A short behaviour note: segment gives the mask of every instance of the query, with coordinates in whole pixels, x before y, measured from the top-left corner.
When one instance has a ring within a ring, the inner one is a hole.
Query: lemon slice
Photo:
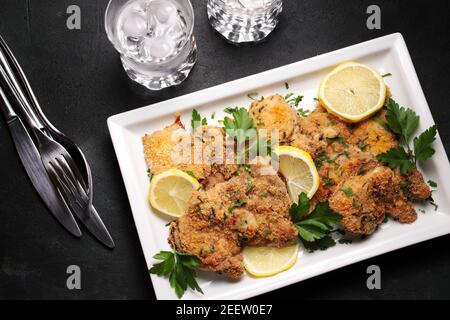
[[[185,172],[178,169],[170,169],[153,177],[150,186],[148,199],[152,207],[163,213],[164,213],[173,217],[180,217],[186,213],[188,208],[188,202],[193,192],[199,189],[201,185],[197,180]]]
[[[378,72],[365,65],[355,62],[346,62],[338,66],[323,79],[320,85],[319,92],[319,101],[329,112],[345,120],[352,122],[357,122],[365,119],[380,109],[384,104],[386,97],[386,86],[383,79]]]
[[[314,195],[318,188],[320,183],[320,178],[313,160],[309,154],[309,153],[297,148],[289,146],[279,146],[275,151],[279,158],[279,170],[286,180],[288,191],[291,199],[294,203],[298,201],[298,197],[303,191],[310,199]]]
[[[256,277],[268,277],[290,269],[296,262],[298,256],[299,244],[293,245],[281,248],[267,247],[245,247],[242,251],[244,266],[247,272]]]

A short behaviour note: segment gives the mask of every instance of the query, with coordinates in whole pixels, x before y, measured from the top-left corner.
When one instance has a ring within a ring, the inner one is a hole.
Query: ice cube
[[[150,50],[149,50],[152,57],[157,59],[161,59],[166,57],[172,52],[174,45],[167,37],[158,37],[154,38],[150,45]]]
[[[132,37],[137,38],[145,35],[147,27],[147,23],[145,17],[136,12],[131,12],[126,18],[123,23],[122,29],[125,36],[128,37]]]
[[[159,22],[164,23],[162,24],[169,22],[170,18],[174,16],[174,15],[177,11],[177,7],[171,1],[167,0],[155,0],[150,3],[149,7],[149,11],[153,14],[155,15]]]
[[[172,2],[168,1],[166,2],[165,2],[160,6],[156,12],[156,16],[158,20],[162,23],[167,23],[170,19],[170,18],[174,16],[177,11],[176,7]]]

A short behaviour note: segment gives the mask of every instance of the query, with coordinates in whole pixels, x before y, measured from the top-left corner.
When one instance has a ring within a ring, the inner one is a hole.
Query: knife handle
[[[9,122],[17,118],[17,114],[14,111],[2,88],[0,86],[0,107],[4,115],[6,121]]]
[[[3,93],[6,100],[10,97],[12,105],[17,107],[21,111],[20,114],[28,125],[34,134],[37,140],[39,139],[39,135],[43,133],[36,123],[33,118],[26,110],[26,105],[30,103],[25,97],[21,95],[20,89],[15,86],[12,79],[8,75],[6,70],[0,64],[0,85],[3,89]],[[17,116],[17,114],[9,104],[9,109],[13,112],[13,116]]]
[[[29,115],[37,126],[42,129],[45,127],[42,122],[30,106],[31,103],[35,108],[41,109],[28,81],[22,69],[4,40],[0,34],[0,67],[2,67],[12,83],[15,87],[19,96],[24,102],[24,112],[28,112]]]

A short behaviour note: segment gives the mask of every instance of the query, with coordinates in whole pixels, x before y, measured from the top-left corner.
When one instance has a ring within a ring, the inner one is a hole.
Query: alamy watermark
[[[75,5],[71,5],[67,7],[66,12],[69,15],[66,21],[66,25],[69,30],[80,30],[81,28],[81,10],[79,6]]]
[[[366,283],[367,287],[370,291],[375,289],[380,290],[381,288],[381,270],[379,266],[377,265],[371,265],[367,267],[366,272],[366,273],[371,275],[367,278],[367,279]]]
[[[377,5],[371,5],[367,8],[366,13],[370,15],[367,19],[366,24],[366,25],[369,30],[373,30],[375,29],[380,30],[381,28],[381,10],[379,6]]]
[[[171,141],[175,143],[171,151],[171,159],[174,164],[186,164],[211,165],[215,164],[222,165],[232,165],[230,164],[245,165],[261,163],[270,164],[273,170],[262,171],[261,174],[265,175],[274,174],[278,169],[278,158],[271,151],[275,149],[279,144],[279,131],[275,129],[270,131],[252,128],[247,130],[239,129],[228,130],[224,131],[220,127],[206,126],[199,124],[198,128],[194,131],[193,135],[186,134],[185,130],[175,130],[171,136]]]
[[[66,272],[69,275],[66,281],[66,285],[67,289],[72,290],[76,289],[79,290],[81,289],[81,270],[79,266],[77,265],[71,265],[67,267]]]

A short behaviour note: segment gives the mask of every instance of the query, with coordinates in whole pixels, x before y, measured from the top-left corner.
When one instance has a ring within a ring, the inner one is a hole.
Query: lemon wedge
[[[242,251],[244,266],[247,272],[256,277],[268,277],[290,269],[295,263],[298,257],[299,245],[297,244],[281,248],[267,247],[245,247]]]
[[[313,196],[319,187],[320,181],[319,175],[313,160],[309,153],[300,149],[289,146],[280,146],[274,150],[279,159],[279,170],[286,180],[288,191],[291,199],[294,203],[298,201],[298,197],[302,192],[306,193],[309,198]]]
[[[193,192],[201,187],[200,183],[194,178],[185,172],[174,168],[166,171],[153,177],[150,186],[148,198],[151,206],[161,212],[173,217],[180,217],[186,213],[188,208],[188,202]]]
[[[358,122],[364,120],[383,107],[386,97],[386,86],[383,79],[379,73],[367,66],[356,62],[346,62],[339,65],[324,78],[321,82],[318,95],[320,103],[331,113],[344,120],[351,122]]]

